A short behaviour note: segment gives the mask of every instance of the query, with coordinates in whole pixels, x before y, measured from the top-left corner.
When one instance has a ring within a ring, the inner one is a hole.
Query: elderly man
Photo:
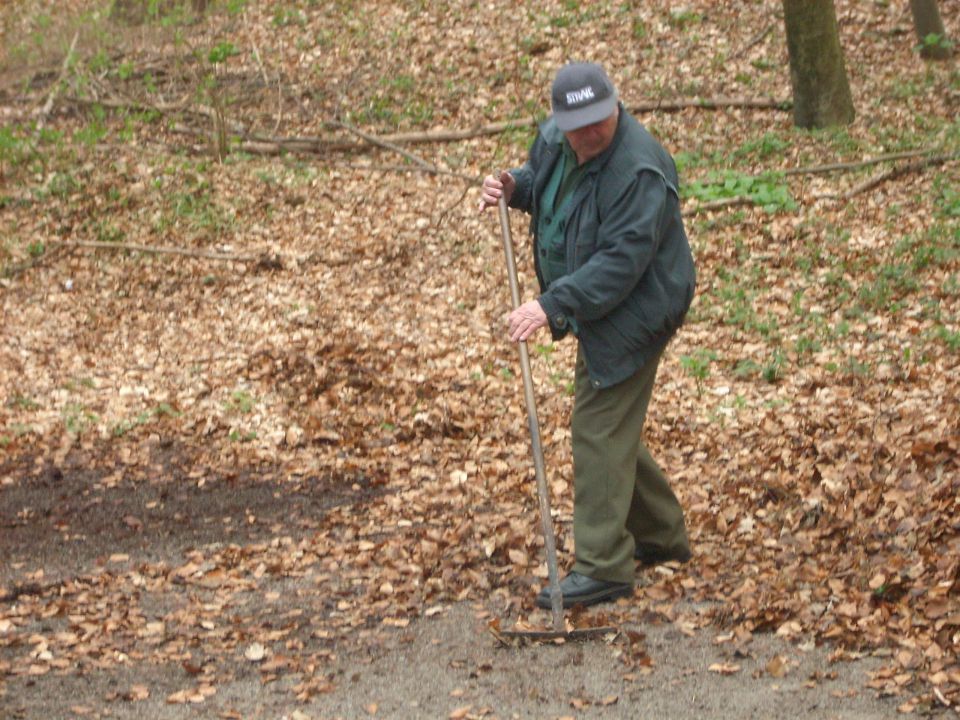
[[[587,605],[632,594],[636,559],[645,564],[689,560],[690,553],[683,512],[667,480],[640,438],[659,362],[667,344],[681,324],[694,295],[695,269],[679,208],[678,177],[672,157],[619,102],[615,88],[603,68],[593,63],[572,63],[558,70],[551,91],[553,115],[542,124],[524,166],[483,180],[480,209],[496,205],[502,195],[510,206],[530,213],[536,273],[542,293],[514,310],[508,318],[511,341],[526,341],[541,327],[549,327],[554,340],[571,333],[578,339],[572,433],[574,465],[574,531],[576,563],[561,583],[564,606]],[[551,607],[546,587],[535,599],[540,607]]]

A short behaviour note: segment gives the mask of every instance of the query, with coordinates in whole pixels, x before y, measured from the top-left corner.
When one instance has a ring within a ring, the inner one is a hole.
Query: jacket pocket
[[[662,334],[665,330],[666,318],[660,313],[651,314],[636,291],[626,298],[612,318],[619,331],[633,342],[635,348],[646,346],[655,337]]]

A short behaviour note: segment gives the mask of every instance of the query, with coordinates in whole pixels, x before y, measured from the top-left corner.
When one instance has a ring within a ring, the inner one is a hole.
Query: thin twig
[[[770,23],[741,49],[730,57],[729,60],[734,60],[738,59],[744,55],[753,47],[763,41],[763,40],[771,31],[774,27],[776,23]]]
[[[79,31],[77,31],[74,36],[63,62],[60,73],[46,100],[45,104],[41,110],[34,133],[34,140],[40,135],[47,117],[50,113],[57,96],[59,93],[77,42],[79,35]]]
[[[254,58],[261,72],[264,82],[265,87],[269,87],[270,83],[266,70],[262,61],[258,47],[250,31],[246,10],[244,10],[242,14],[244,24],[247,30],[248,35],[250,35],[250,40],[253,52]]]
[[[472,183],[466,186],[458,199],[447,207],[441,212],[434,226],[438,231],[442,226],[446,218],[454,209],[462,204],[473,187],[476,183]]]
[[[120,251],[130,251],[151,254],[169,254],[229,262],[249,262],[256,261],[260,258],[253,256],[233,255],[201,250],[194,250],[171,247],[141,245],[92,241],[65,241],[55,240],[51,243],[65,246]]]
[[[277,82],[278,90],[278,106],[277,117],[274,129],[274,133],[278,132],[282,122],[283,112],[282,76],[282,71],[278,70]],[[280,47],[279,51],[281,58],[283,55],[283,39],[281,35],[280,40]]]

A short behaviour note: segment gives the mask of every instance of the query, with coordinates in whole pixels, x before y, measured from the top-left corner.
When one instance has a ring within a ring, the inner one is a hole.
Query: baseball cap
[[[609,77],[600,65],[593,63],[571,63],[564,66],[559,70],[553,83],[551,97],[553,114],[558,128],[565,133],[603,120],[612,115],[617,103],[617,93]]]

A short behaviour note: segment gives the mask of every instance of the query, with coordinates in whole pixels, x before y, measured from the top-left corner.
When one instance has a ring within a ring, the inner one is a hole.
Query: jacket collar
[[[618,102],[619,111],[617,128],[614,136],[608,148],[598,156],[591,171],[596,171],[605,165],[620,143],[627,131],[628,116],[622,102]],[[550,146],[558,146],[553,148],[558,157],[561,150],[559,146],[565,141],[564,133],[556,126],[555,119],[551,115],[540,125],[539,130],[545,142]]]

